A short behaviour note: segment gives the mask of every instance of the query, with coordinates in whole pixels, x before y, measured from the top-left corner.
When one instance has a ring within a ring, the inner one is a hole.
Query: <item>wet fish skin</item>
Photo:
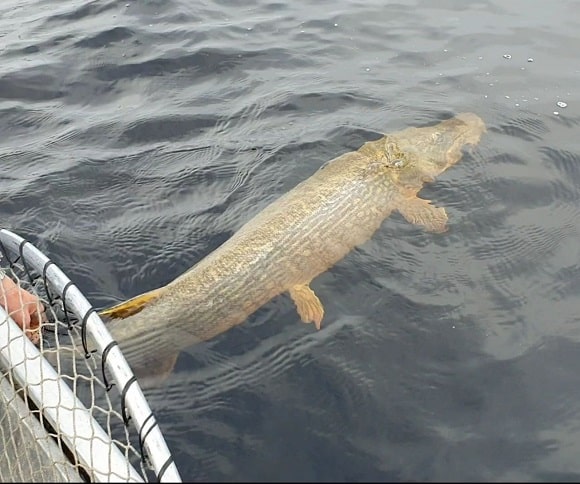
[[[294,301],[301,319],[320,328],[324,313],[322,304],[309,285],[312,280],[341,260],[355,247],[369,240],[385,219],[396,209],[408,221],[433,232],[446,231],[447,216],[445,209],[431,205],[430,201],[418,198],[417,194],[423,186],[460,160],[465,145],[476,145],[486,128],[482,119],[473,113],[463,113],[432,126],[408,128],[363,144],[358,150],[344,154],[328,162],[310,177],[266,207],[217,249],[167,285],[101,312],[102,316],[111,320],[107,325],[137,376],[149,376],[171,371],[178,353],[191,345],[214,337],[243,322],[259,308],[278,295],[287,292]]]

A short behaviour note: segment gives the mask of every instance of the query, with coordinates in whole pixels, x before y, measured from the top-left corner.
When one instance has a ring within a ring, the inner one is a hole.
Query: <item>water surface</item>
[[[322,331],[300,324],[291,301],[285,295],[270,302],[239,327],[181,354],[171,379],[147,393],[185,480],[300,480],[305,481],[514,480],[580,480],[580,320],[580,215],[580,112],[577,2],[481,1],[292,1],[155,1],[5,0],[0,7],[0,208],[3,225],[35,243],[72,278],[96,307],[103,307],[171,281],[226,240],[254,214],[317,170],[323,163],[389,131],[430,124],[468,110],[481,116],[489,127],[479,146],[420,194],[448,210],[449,232],[429,235],[394,213],[373,238],[311,284],[327,309]]]

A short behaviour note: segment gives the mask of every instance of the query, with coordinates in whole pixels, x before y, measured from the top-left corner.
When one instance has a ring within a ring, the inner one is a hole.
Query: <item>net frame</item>
[[[160,482],[181,482],[181,478],[159,427],[139,385],[116,342],[97,313],[80,291],[61,269],[32,244],[8,229],[0,229],[0,248],[13,273],[17,265],[26,275],[31,293],[39,282],[45,289],[45,306],[52,308],[61,304],[68,331],[79,333],[83,354],[74,356],[93,364],[93,371],[98,372],[97,358],[99,358],[104,390],[109,395],[114,387],[119,389],[120,405],[120,416],[127,430],[131,427],[137,434],[141,468],[140,474],[118,447],[118,442],[112,437],[108,419],[105,430],[75,393],[76,383],[70,388],[63,374],[58,373],[46,357],[42,340],[38,348],[0,306],[0,369],[10,376],[10,383],[15,391],[39,410],[40,420],[54,428],[68,450],[74,454],[74,463],[86,472],[86,479],[97,482],[123,481],[136,482],[147,480],[146,468],[153,472],[155,479]],[[95,353],[87,351],[87,335],[96,345]],[[57,345],[56,353],[64,351]],[[112,378],[107,378],[105,368]]]

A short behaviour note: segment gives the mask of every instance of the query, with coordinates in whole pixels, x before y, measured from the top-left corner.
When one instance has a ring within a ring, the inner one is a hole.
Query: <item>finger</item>
[[[44,306],[37,304],[28,306],[29,313],[31,320],[31,327],[35,328],[39,326],[43,322],[47,321],[46,315],[44,311]]]
[[[21,329],[24,330],[28,328],[30,324],[30,320],[31,318],[28,312],[24,307],[21,307],[14,311],[10,315],[14,321],[18,324]]]
[[[36,305],[28,304],[26,307],[28,323],[24,325],[23,329],[28,338],[35,344],[39,343],[41,335],[40,325],[40,321]]]

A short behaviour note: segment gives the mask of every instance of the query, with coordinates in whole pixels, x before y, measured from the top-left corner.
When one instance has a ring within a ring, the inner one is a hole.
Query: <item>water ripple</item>
[[[468,110],[481,115],[489,129],[476,148],[466,149],[462,160],[419,193],[448,211],[449,232],[429,234],[394,212],[370,240],[311,283],[327,311],[321,332],[301,323],[287,294],[274,299],[237,328],[180,354],[174,375],[147,391],[184,478],[216,481],[239,480],[364,481],[407,480],[533,480],[578,474],[578,357],[580,148],[575,131],[580,121],[576,43],[578,27],[571,2],[560,0],[547,7],[540,2],[378,2],[251,1],[240,4],[224,1],[5,1],[0,3],[0,208],[3,224],[34,242],[65,270],[98,308],[167,283],[219,246],[256,213],[332,159],[386,133],[410,126],[426,126]]]

